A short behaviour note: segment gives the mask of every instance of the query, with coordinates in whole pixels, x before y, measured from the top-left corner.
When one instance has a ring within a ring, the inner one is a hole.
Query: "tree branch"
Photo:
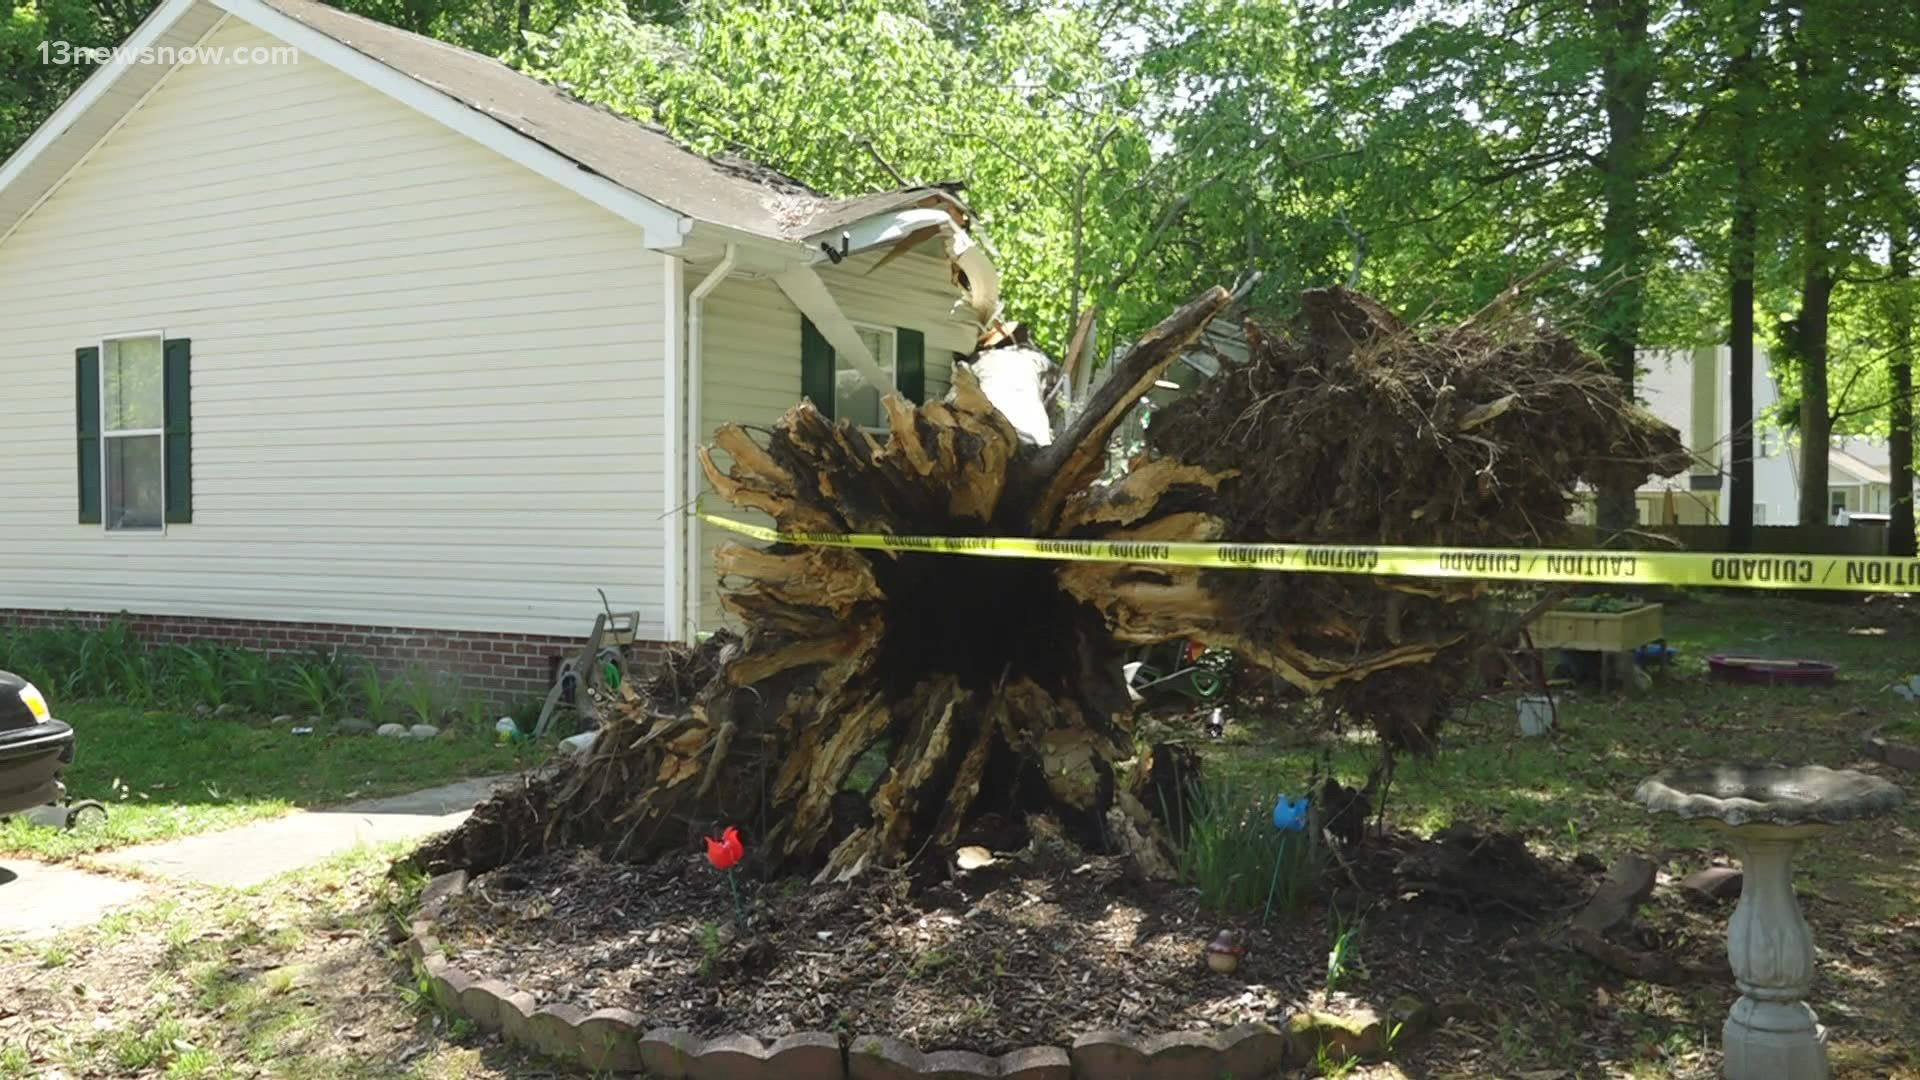
[[[1844,404],[1868,365],[1861,364],[1854,366],[1846,384],[1834,403],[1836,408]],[[1835,417],[1830,409],[1828,419],[1829,431]]]
[[[1185,305],[1142,336],[1115,365],[1110,376],[1089,397],[1086,405],[1040,454],[1028,475],[1039,492],[1028,505],[1033,507],[1029,525],[1043,535],[1049,532],[1069,493],[1082,489],[1105,456],[1110,435],[1166,368],[1234,298],[1227,290],[1216,285]]]
[[[1837,411],[1830,414],[1830,424],[1836,424],[1840,421],[1855,416],[1871,413],[1904,400],[1913,400],[1920,397],[1920,388],[1904,394],[1899,394],[1867,406]]]
[[[854,140],[864,148],[874,161],[893,178],[898,185],[903,188],[915,186],[902,175],[897,168],[880,154],[871,135],[861,135]]]

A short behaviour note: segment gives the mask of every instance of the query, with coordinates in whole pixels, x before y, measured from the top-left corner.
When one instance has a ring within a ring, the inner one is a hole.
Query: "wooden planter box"
[[[1663,637],[1663,605],[1652,603],[1625,612],[1604,613],[1552,608],[1539,617],[1529,628],[1533,646],[1537,648],[1614,652],[1624,652]]]

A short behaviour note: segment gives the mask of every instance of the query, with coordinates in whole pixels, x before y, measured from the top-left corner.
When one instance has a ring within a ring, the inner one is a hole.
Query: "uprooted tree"
[[[739,823],[769,867],[840,877],[962,844],[1045,813],[1081,844],[1154,858],[1156,826],[1117,768],[1135,752],[1120,659],[1125,646],[1187,637],[1233,650],[1376,728],[1389,749],[1427,749],[1482,649],[1500,634],[1479,583],[1030,560],[809,546],[728,544],[716,555],[728,609],[746,628],[673,660],[647,693],[630,689],[603,711],[603,729],[589,756],[485,804],[463,828],[432,841],[416,858],[427,867],[486,868],[554,844],[584,844],[630,860],[681,848],[721,823]],[[1144,336],[1048,446],[1024,442],[963,365],[946,400],[917,407],[889,396],[885,440],[799,404],[761,440],[735,425],[721,428],[701,458],[713,490],[734,506],[768,513],[782,531],[1068,538],[1550,546],[1564,534],[1574,486],[1678,471],[1686,459],[1674,432],[1630,403],[1591,355],[1499,307],[1456,327],[1410,329],[1366,297],[1341,289],[1305,293],[1301,317],[1278,332],[1248,322],[1249,356],[1153,418],[1148,447],[1115,484],[1098,483],[1115,426],[1231,297],[1214,288]]]

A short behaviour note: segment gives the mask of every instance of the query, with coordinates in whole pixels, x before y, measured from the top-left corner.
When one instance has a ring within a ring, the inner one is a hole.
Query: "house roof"
[[[660,128],[585,102],[486,56],[377,22],[312,0],[265,0],[268,6],[452,98],[626,188],[689,217],[775,239],[802,239],[868,216],[939,200],[959,205],[950,186],[913,187],[845,199],[833,199],[776,170],[740,159],[707,157],[687,149]]]
[[[709,157],[687,149],[659,128],[587,103],[485,56],[308,0],[166,0],[129,39],[124,59],[103,66],[12,157],[0,165],[0,241],[160,82],[171,65],[134,60],[144,45],[193,45],[227,14],[247,21],[513,157],[654,231],[669,213],[679,216],[682,235],[699,221],[769,241],[798,242],[869,217],[920,206],[940,206],[964,220],[968,214],[955,185],[916,186],[848,198],[832,198],[772,169],[735,158]],[[501,132],[525,141],[525,146],[506,147]]]
[[[1855,478],[1858,482],[1876,484],[1888,484],[1892,481],[1888,473],[1861,459],[1848,449],[1837,447],[1830,447],[1828,455],[1828,462],[1830,467]]]

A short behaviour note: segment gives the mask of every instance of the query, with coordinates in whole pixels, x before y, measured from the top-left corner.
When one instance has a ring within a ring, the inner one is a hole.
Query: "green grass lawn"
[[[586,1077],[586,1072],[551,1065],[514,1050],[434,1008],[402,954],[387,945],[386,932],[394,912],[409,913],[415,882],[390,880],[385,870],[405,844],[359,848],[263,886],[168,897],[118,910],[93,926],[46,941],[0,941],[0,986],[7,986],[13,1020],[0,1039],[0,1080],[56,1076],[231,1080],[246,1077],[282,1077],[303,1080],[509,1080],[516,1077]]]
[[[473,776],[510,772],[531,763],[530,751],[494,745],[492,732],[452,723],[453,734],[426,741],[335,734],[324,724],[312,735],[295,736],[287,726],[237,718],[203,718],[94,702],[55,701],[55,714],[75,727],[77,742],[76,761],[64,776],[71,798],[99,800],[111,809],[105,826],[64,832],[14,818],[0,823],[0,852],[58,858],[229,827],[301,808],[398,793]]]

